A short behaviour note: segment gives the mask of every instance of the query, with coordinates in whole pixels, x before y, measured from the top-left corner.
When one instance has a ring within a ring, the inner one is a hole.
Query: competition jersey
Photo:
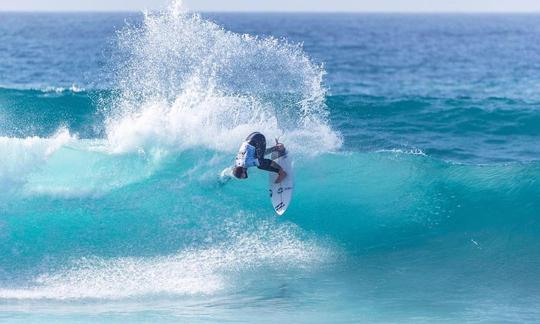
[[[247,168],[257,166],[259,166],[259,162],[257,158],[256,157],[256,148],[248,143],[249,142],[243,142],[240,148],[236,157],[235,164],[236,167],[240,167]]]

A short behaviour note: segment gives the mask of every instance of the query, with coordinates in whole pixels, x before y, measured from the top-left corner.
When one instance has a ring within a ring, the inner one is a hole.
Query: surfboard
[[[272,204],[275,211],[279,216],[283,215],[289,206],[291,201],[294,188],[294,178],[291,159],[287,149],[285,152],[273,152],[271,156],[272,160],[279,164],[287,174],[286,178],[279,183],[275,183],[278,174],[274,172],[269,172],[269,192]]]

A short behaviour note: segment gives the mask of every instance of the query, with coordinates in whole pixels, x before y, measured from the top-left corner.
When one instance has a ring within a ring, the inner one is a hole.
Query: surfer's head
[[[239,179],[245,179],[248,177],[247,173],[247,169],[243,167],[238,166],[234,168],[233,173],[234,176]]]

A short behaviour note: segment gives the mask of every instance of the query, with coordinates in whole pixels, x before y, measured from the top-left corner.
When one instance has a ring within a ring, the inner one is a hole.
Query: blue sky
[[[332,11],[421,12],[540,12],[540,0],[184,0],[185,5],[189,8],[198,11]],[[114,11],[123,10],[127,11],[149,9],[154,9],[165,6],[170,0],[0,0],[0,10],[33,11]]]

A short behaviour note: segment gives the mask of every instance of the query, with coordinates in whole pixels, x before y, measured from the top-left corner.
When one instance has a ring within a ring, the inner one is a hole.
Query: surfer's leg
[[[276,178],[275,183],[278,183],[282,181],[287,175],[287,173],[274,161],[267,159],[259,159],[259,164],[258,168],[266,171],[278,173],[278,177]]]
[[[279,173],[279,172],[281,168],[278,164],[273,161],[269,159],[259,159],[259,164],[258,168],[267,171],[272,172]]]

